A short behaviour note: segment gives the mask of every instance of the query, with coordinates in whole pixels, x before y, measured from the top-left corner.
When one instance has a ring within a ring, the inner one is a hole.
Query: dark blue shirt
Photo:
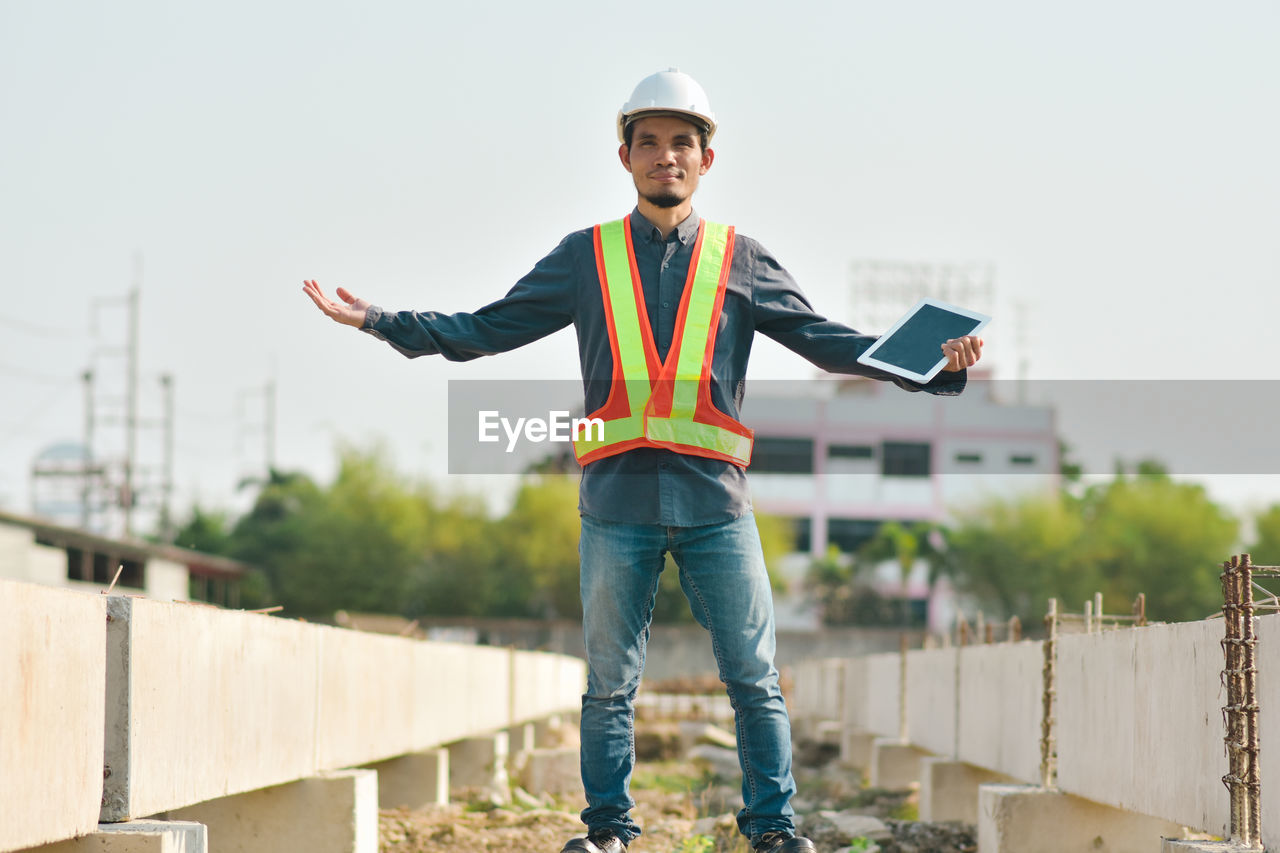
[[[363,328],[410,358],[437,353],[454,362],[515,349],[573,324],[577,333],[586,412],[595,412],[608,397],[613,366],[591,228],[569,234],[501,299],[472,313],[390,312],[371,306]],[[828,372],[862,375],[894,382],[905,389],[957,395],[965,386],[965,373],[942,373],[925,387],[855,361],[876,339],[817,314],[784,268],[756,241],[737,234],[713,355],[711,393],[716,408],[737,419],[743,397],[748,360],[755,331],[761,332]],[[580,511],[603,520],[693,527],[739,517],[751,507],[745,471],[730,463],[653,448],[638,448],[585,465],[580,486]],[[646,306],[659,357],[665,359],[673,339],[676,316],[686,281],[699,220],[695,212],[666,238],[636,210],[631,214],[631,230]]]

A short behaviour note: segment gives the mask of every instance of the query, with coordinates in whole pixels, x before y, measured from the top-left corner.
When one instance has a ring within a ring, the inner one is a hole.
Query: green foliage
[[[683,840],[679,849],[679,853],[713,853],[715,846],[714,839],[705,835],[696,835]]]
[[[1248,550],[1255,565],[1280,565],[1280,504],[1273,504],[1255,519],[1256,538]]]
[[[1069,609],[1077,609],[1097,591],[1102,592],[1109,612],[1121,610],[1141,592],[1146,594],[1148,617],[1162,621],[1201,619],[1221,606],[1217,569],[1236,539],[1238,522],[1210,500],[1201,485],[1174,482],[1156,462],[1140,463],[1132,477],[1120,468],[1111,482],[1090,487],[1078,498],[1065,495],[990,502],[964,514],[948,535],[948,562],[960,587],[1003,615],[1018,615],[1024,624],[1038,624],[1049,598],[1056,597]]]
[[[208,511],[196,505],[189,520],[176,532],[173,541],[175,546],[212,555],[229,556],[232,552],[231,522],[226,512]]]
[[[252,510],[233,522],[226,514],[196,507],[177,535],[177,545],[241,560],[263,571],[241,584],[244,606],[283,605],[288,615],[327,619],[336,610],[397,613],[410,617],[441,616],[580,619],[578,567],[579,522],[576,477],[553,473],[529,474],[521,484],[507,515],[492,519],[478,496],[442,497],[424,483],[408,481],[394,471],[381,447],[339,449],[339,474],[327,487],[298,472],[273,471],[260,486]],[[674,565],[664,575],[655,617],[659,621],[692,620]],[[766,560],[771,564],[791,549],[790,528],[780,520],[758,516]]]

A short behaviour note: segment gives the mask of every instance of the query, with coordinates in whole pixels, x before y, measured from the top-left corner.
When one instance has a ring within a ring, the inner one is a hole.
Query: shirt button
[[[669,306],[669,302],[665,302],[665,300],[662,304],[663,309],[664,308],[668,308]]]

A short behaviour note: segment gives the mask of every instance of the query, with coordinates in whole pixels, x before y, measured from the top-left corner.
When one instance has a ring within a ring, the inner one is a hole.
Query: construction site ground
[[[795,757],[797,823],[823,853],[858,851],[889,853],[970,853],[977,848],[973,826],[917,823],[914,791],[869,791],[858,773],[837,765],[833,748],[819,744],[798,744]],[[716,763],[672,752],[671,744],[680,742],[673,721],[637,721],[637,751],[641,754],[631,788],[637,806],[633,814],[644,833],[631,844],[629,853],[751,853],[748,843],[737,831],[734,815],[741,806],[740,779],[716,775]],[[557,853],[568,839],[585,833],[577,814],[584,805],[578,797],[556,797],[514,789],[508,794],[472,790],[446,806],[380,812],[380,853],[442,853],[458,851],[497,853]]]

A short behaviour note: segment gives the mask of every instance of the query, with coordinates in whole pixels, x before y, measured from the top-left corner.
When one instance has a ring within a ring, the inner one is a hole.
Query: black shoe
[[[804,851],[816,851],[816,847],[809,839],[800,837],[793,837],[784,832],[776,831],[765,833],[754,845],[754,853],[804,853]]]
[[[627,845],[613,832],[609,830],[603,830],[599,832],[591,833],[585,838],[576,838],[569,841],[562,849],[561,853],[626,853]]]

